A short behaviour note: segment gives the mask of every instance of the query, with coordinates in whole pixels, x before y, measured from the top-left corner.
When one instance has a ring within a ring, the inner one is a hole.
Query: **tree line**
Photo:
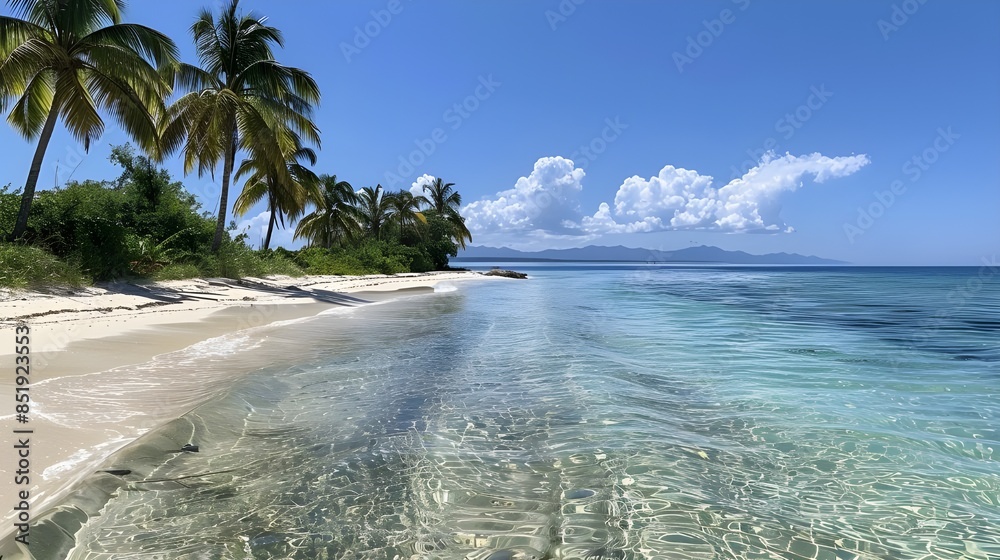
[[[243,185],[233,204],[235,214],[244,214],[263,202],[271,214],[263,249],[269,249],[274,228],[298,219],[294,237],[325,250],[356,248],[368,241],[418,247],[439,266],[446,266],[450,245],[463,246],[472,238],[459,212],[461,198],[452,184],[438,179],[416,195],[407,191],[387,192],[379,185],[357,189],[333,175],[318,175],[312,170],[322,141],[313,114],[321,96],[317,83],[307,71],[278,63],[274,51],[284,46],[283,34],[261,15],[240,10],[239,0],[228,0],[218,14],[207,8],[200,11],[190,29],[199,64],[181,62],[175,42],[153,28],[122,21],[126,0],[7,0],[12,16],[0,16],[0,107],[12,128],[26,140],[38,142],[12,223],[5,236],[8,241],[45,242],[31,222],[41,164],[58,121],[87,149],[105,131],[104,115],[112,117],[144,154],[141,158],[150,168],[176,154],[182,158],[185,173],[214,173],[221,163],[221,193],[208,250],[217,255],[230,240],[227,211],[233,182]],[[124,159],[118,154],[118,163],[139,161],[131,154]],[[147,244],[162,244],[167,240],[153,238]]]

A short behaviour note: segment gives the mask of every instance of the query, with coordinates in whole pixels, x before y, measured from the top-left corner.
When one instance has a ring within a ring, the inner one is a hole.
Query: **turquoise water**
[[[58,515],[37,528],[52,544],[50,555],[82,559],[201,558],[681,559],[742,558],[837,559],[1000,558],[1000,280],[979,269],[850,269],[575,267],[533,267],[530,281],[483,282],[322,317],[273,330],[252,349],[266,366],[248,373],[232,390],[163,429],[117,461],[137,471],[123,480],[102,474]],[[201,445],[200,453],[168,454],[162,450],[192,441]]]

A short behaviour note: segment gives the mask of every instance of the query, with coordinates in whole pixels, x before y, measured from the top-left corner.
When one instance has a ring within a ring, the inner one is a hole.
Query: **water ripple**
[[[989,558],[1000,556],[1000,449],[996,330],[1000,319],[1000,293],[986,285],[973,301],[950,308],[943,298],[965,278],[956,271],[668,270],[550,271],[516,287],[493,283],[366,310],[348,322],[337,316],[289,327],[286,336],[251,350],[264,363],[288,362],[253,373],[230,392],[163,429],[156,441],[119,458],[137,471],[112,491],[101,477],[62,511],[88,512],[67,557],[83,559],[167,558],[592,559],[786,559]],[[193,439],[203,446],[199,454],[165,455],[164,450]],[[42,536],[73,525],[63,518],[40,523]],[[98,511],[80,496],[102,503]]]

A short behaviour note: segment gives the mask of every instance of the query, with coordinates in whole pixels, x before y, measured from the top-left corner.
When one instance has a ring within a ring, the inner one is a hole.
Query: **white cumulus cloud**
[[[730,232],[770,232],[793,231],[780,218],[780,196],[787,192],[794,192],[803,186],[803,180],[810,176],[816,183],[853,174],[870,162],[866,155],[861,155],[832,158],[815,153],[803,156],[766,154],[758,165],[739,178],[717,189],[713,185],[713,178],[694,171],[667,165],[655,176],[648,179],[636,176],[626,179],[616,192],[613,216],[610,205],[603,203],[593,216],[583,217],[581,228],[590,233],[627,233],[666,230],[697,229]]]
[[[727,232],[787,232],[794,231],[780,217],[780,197],[802,187],[806,178],[818,183],[853,174],[870,162],[866,154],[832,158],[816,153],[799,156],[768,154],[743,176],[720,187],[714,186],[714,177],[668,164],[655,176],[648,178],[636,176],[626,178],[616,192],[613,205],[603,201],[593,215],[582,215],[579,196],[583,189],[584,170],[575,167],[574,161],[561,157],[545,157],[537,161],[531,174],[518,180],[512,189],[499,192],[492,198],[473,202],[464,207],[462,212],[471,231],[482,239],[510,239],[503,234],[517,233],[519,237],[533,239],[574,238],[593,238],[607,234],[648,232],[692,229]],[[423,177],[413,184],[422,184]]]
[[[409,191],[416,197],[425,195],[423,188],[424,186],[433,184],[436,179],[436,177],[426,174],[424,174],[413,182]]]
[[[581,223],[582,229],[589,234],[595,235],[611,233],[641,233],[657,231],[668,229],[658,216],[646,216],[640,220],[628,223],[618,223],[613,216],[608,203],[602,202],[597,212],[592,216],[584,216]]]
[[[582,181],[585,175],[582,169],[576,168],[573,161],[560,157],[545,157],[537,161],[531,174],[518,180],[512,189],[498,192],[494,199],[471,202],[461,212],[467,219],[466,224],[472,232],[543,232],[559,235],[580,235],[576,222],[580,216],[579,194],[582,190]]]

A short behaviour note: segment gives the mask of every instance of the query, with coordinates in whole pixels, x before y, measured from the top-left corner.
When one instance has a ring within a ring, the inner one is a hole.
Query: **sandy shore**
[[[12,542],[19,491],[30,489],[30,515],[33,520],[64,498],[81,479],[89,475],[111,455],[148,431],[178,417],[227,388],[235,376],[245,372],[232,350],[241,343],[240,334],[248,329],[271,328],[278,322],[313,316],[333,308],[355,307],[380,298],[379,292],[427,289],[448,282],[485,278],[480,274],[465,271],[390,276],[273,278],[240,280],[188,280],[141,285],[122,283],[59,293],[0,292],[0,331],[10,338],[0,346],[0,362],[7,374],[0,377],[0,395],[15,395],[15,326],[21,322],[30,326],[30,422],[23,424],[16,421],[13,398],[0,412],[3,427],[4,473],[13,473],[17,467],[16,445],[20,437],[30,438],[30,484],[15,485],[15,476],[4,476],[0,483],[0,557],[15,558],[20,554]],[[198,356],[215,349],[227,367],[213,367],[203,359],[189,368],[182,367],[185,349],[199,344]],[[31,434],[14,434],[19,429],[32,430]],[[156,360],[168,353],[172,359]]]

